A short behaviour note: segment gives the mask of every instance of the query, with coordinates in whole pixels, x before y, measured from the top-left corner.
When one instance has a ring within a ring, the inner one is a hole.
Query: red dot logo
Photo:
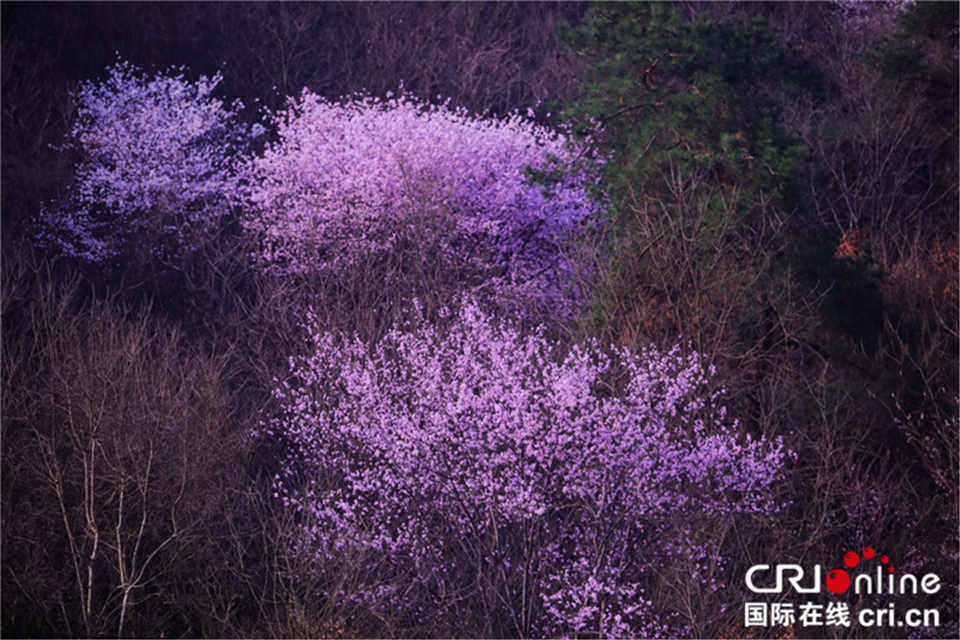
[[[849,588],[851,581],[849,574],[845,571],[841,569],[837,569],[830,572],[827,577],[826,584],[828,588],[834,593],[839,594],[844,592]]]
[[[864,549],[863,554],[864,558],[868,559],[872,559],[875,555],[875,551],[872,547],[868,547]]]
[[[848,568],[852,568],[856,567],[859,562],[859,557],[857,553],[851,551],[845,554],[844,559],[845,564]]]

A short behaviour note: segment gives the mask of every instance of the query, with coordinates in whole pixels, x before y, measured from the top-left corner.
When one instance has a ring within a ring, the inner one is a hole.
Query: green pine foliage
[[[784,313],[784,279],[791,278],[784,250],[802,209],[791,193],[796,191],[796,170],[805,150],[799,138],[785,127],[784,112],[790,100],[818,100],[817,75],[807,62],[780,47],[774,32],[762,19],[687,22],[670,5],[652,4],[607,4],[595,6],[580,27],[561,32],[573,51],[594,61],[586,77],[585,98],[565,113],[574,130],[599,149],[609,206],[610,226],[600,252],[611,265],[600,271],[609,276],[600,283],[591,329],[625,341],[635,340],[637,324],[645,333],[667,342],[684,337],[741,355],[752,350],[757,340],[770,342],[772,329],[765,318]],[[733,311],[722,316],[723,327],[714,322],[721,306]]]

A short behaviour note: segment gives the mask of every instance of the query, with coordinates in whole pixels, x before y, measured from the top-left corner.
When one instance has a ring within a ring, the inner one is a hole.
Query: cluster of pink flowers
[[[665,558],[666,545],[683,544],[657,535],[680,519],[774,511],[766,491],[781,469],[785,454],[781,443],[738,438],[715,394],[707,390],[709,375],[696,355],[648,350],[637,356],[618,349],[607,355],[594,344],[562,351],[541,332],[524,335],[507,323],[498,323],[467,302],[444,330],[421,321],[395,328],[376,345],[319,331],[310,356],[291,363],[294,378],[276,391],[286,411],[264,429],[289,445],[289,455],[276,482],[278,495],[301,512],[305,538],[297,544],[320,565],[340,562],[344,557],[364,557],[370,580],[361,598],[374,607],[418,605],[421,616],[436,615],[449,608],[436,594],[470,594],[494,588],[501,608],[496,615],[515,620],[517,632],[553,635],[587,632],[629,636],[662,631],[641,594],[651,575],[643,570]],[[405,600],[385,602],[402,584]]]
[[[574,158],[564,135],[535,125],[518,114],[503,119],[471,117],[463,111],[421,103],[407,97],[389,97],[386,101],[360,96],[335,104],[308,91],[272,117],[279,140],[250,163],[252,190],[245,225],[260,240],[261,258],[275,270],[304,274],[324,269],[349,269],[355,263],[389,253],[412,251],[414,259],[423,259],[426,247],[439,247],[441,261],[463,281],[479,282],[505,296],[509,291],[524,291],[531,296],[561,295],[557,290],[569,278],[562,248],[574,226],[597,210],[588,196],[584,178],[571,177],[549,186],[532,182],[529,170],[546,172],[570,162]]]
[[[183,73],[151,76],[122,61],[109,70],[105,81],[84,83],[75,98],[77,111],[70,139],[81,153],[74,186],[64,200],[43,207],[38,218],[38,243],[90,263],[124,262],[135,255],[173,258],[202,249],[224,215],[239,206],[259,264],[278,273],[348,272],[359,265],[390,263],[415,271],[423,266],[454,293],[469,292],[510,309],[529,303],[552,312],[569,309],[577,295],[565,250],[577,225],[596,212],[586,174],[563,171],[576,156],[564,135],[536,125],[517,114],[504,118],[478,118],[445,106],[432,106],[403,96],[382,100],[358,97],[334,104],[306,91],[280,112],[267,115],[277,135],[261,156],[249,153],[249,141],[265,131],[262,126],[246,127],[238,122],[239,101],[229,106],[213,95],[221,77],[185,80]],[[534,174],[564,178],[535,180]]]
[[[212,96],[220,77],[190,83],[181,75],[149,78],[120,62],[103,83],[85,83],[77,96],[77,119],[71,135],[83,153],[75,187],[64,204],[41,213],[39,239],[71,256],[100,264],[134,250],[165,259],[200,248],[235,204],[244,207],[244,228],[257,242],[259,263],[280,273],[301,274],[346,270],[393,256],[394,262],[433,260],[465,302],[436,327],[419,318],[391,331],[375,345],[317,328],[312,353],[291,365],[294,380],[276,390],[285,410],[265,426],[265,434],[289,445],[276,493],[301,514],[302,537],[291,544],[319,568],[359,561],[355,605],[412,610],[420,620],[448,614],[460,606],[505,620],[520,635],[600,633],[611,637],[665,632],[643,595],[653,566],[685,548],[684,521],[774,510],[766,492],[784,462],[782,443],[737,438],[696,354],[602,350],[595,342],[565,349],[538,330],[528,334],[481,312],[478,298],[503,311],[509,298],[560,310],[570,299],[570,266],[563,254],[571,232],[597,211],[588,194],[590,176],[560,170],[575,156],[565,137],[518,116],[484,119],[403,98],[357,98],[334,104],[308,92],[271,117],[278,137],[260,156],[244,156],[249,139],[263,131],[238,124],[237,110]],[[534,172],[564,176],[559,180],[531,180]]]
[[[262,126],[251,130],[237,123],[238,102],[228,106],[212,94],[221,80],[219,75],[190,82],[181,74],[148,77],[129,63],[119,62],[102,82],[85,82],[75,97],[76,112],[70,140],[82,153],[74,187],[65,200],[40,210],[38,243],[59,249],[63,254],[100,264],[124,252],[132,241],[150,245],[132,248],[161,256],[200,249],[213,231],[220,217],[227,214],[241,187],[235,164],[248,138],[262,131]]]

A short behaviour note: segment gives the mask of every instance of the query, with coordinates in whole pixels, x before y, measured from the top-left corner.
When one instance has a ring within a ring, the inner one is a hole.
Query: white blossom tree
[[[563,251],[570,232],[598,209],[588,194],[589,176],[568,173],[563,180],[546,185],[532,179],[531,172],[567,167],[576,155],[562,133],[537,126],[517,113],[507,118],[479,118],[443,105],[429,105],[404,96],[381,99],[355,97],[336,103],[306,91],[273,117],[279,139],[250,164],[251,193],[244,224],[259,242],[259,256],[267,268],[284,273],[346,272],[368,263],[389,264],[391,272],[405,275],[428,264],[434,282],[498,301],[519,300],[557,310],[568,300],[571,266]]]
[[[208,241],[230,209],[241,187],[236,168],[237,159],[251,137],[261,133],[262,127],[247,128],[238,121],[239,102],[227,105],[213,94],[221,80],[220,75],[191,82],[182,74],[148,76],[131,64],[122,61],[107,70],[106,80],[84,82],[75,97],[76,115],[68,142],[81,153],[75,182],[63,200],[42,207],[38,220],[38,243],[85,262],[100,264],[153,257],[169,262],[199,249]]]
[[[444,635],[459,624],[476,623],[481,635],[632,637],[683,633],[648,600],[665,567],[688,559],[708,589],[719,590],[724,580],[706,569],[721,545],[717,538],[698,539],[697,528],[743,514],[774,514],[778,509],[769,492],[788,456],[779,440],[742,438],[708,383],[711,372],[697,355],[655,351],[606,353],[593,343],[565,351],[539,331],[525,337],[509,323],[498,323],[468,301],[444,330],[420,321],[393,330],[375,345],[320,330],[313,338],[314,350],[301,360],[291,359],[293,378],[276,389],[284,413],[264,426],[267,436],[288,444],[288,455],[276,480],[276,495],[298,511],[303,532],[289,542],[293,554],[314,564],[300,579],[316,581],[319,597],[346,610],[368,607],[379,616],[407,620],[406,633]],[[350,567],[352,591],[343,590],[343,567]]]

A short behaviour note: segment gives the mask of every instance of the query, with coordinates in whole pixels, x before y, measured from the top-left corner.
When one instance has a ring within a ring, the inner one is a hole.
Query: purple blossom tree
[[[689,538],[689,522],[741,513],[772,513],[776,508],[765,492],[777,476],[786,455],[781,443],[738,438],[715,394],[707,390],[709,375],[697,355],[648,350],[638,355],[615,349],[609,355],[591,343],[563,351],[540,331],[525,336],[509,324],[496,322],[468,302],[444,330],[421,321],[395,328],[376,344],[318,331],[311,355],[291,362],[293,377],[275,392],[286,410],[264,428],[267,434],[288,444],[288,454],[276,479],[276,494],[301,514],[301,535],[290,543],[293,553],[313,559],[320,598],[349,600],[382,618],[401,617],[422,632],[449,632],[475,619],[484,635],[661,635],[669,631],[643,595],[671,554],[705,555]],[[357,587],[347,594],[329,584],[328,568],[350,564]]]
[[[564,135],[535,125],[516,114],[506,118],[475,118],[462,111],[419,103],[407,97],[353,98],[335,104],[307,91],[272,118],[280,139],[250,164],[252,191],[245,226],[259,238],[262,261],[271,269],[288,273],[350,270],[363,261],[381,261],[392,255],[403,272],[427,262],[458,290],[495,298],[534,301],[555,309],[565,298],[571,266],[562,253],[569,232],[596,210],[587,194],[585,177],[570,177],[549,187],[531,181],[528,170],[548,171],[573,160]]]
[[[90,263],[103,264],[126,253],[169,260],[201,248],[236,201],[240,187],[235,162],[252,134],[257,135],[263,127],[250,129],[238,123],[237,116],[241,103],[226,105],[213,94],[221,79],[219,75],[190,82],[181,74],[148,76],[128,62],[117,62],[103,82],[84,82],[75,97],[76,114],[69,141],[81,154],[75,183],[65,200],[40,209],[38,243]]]

